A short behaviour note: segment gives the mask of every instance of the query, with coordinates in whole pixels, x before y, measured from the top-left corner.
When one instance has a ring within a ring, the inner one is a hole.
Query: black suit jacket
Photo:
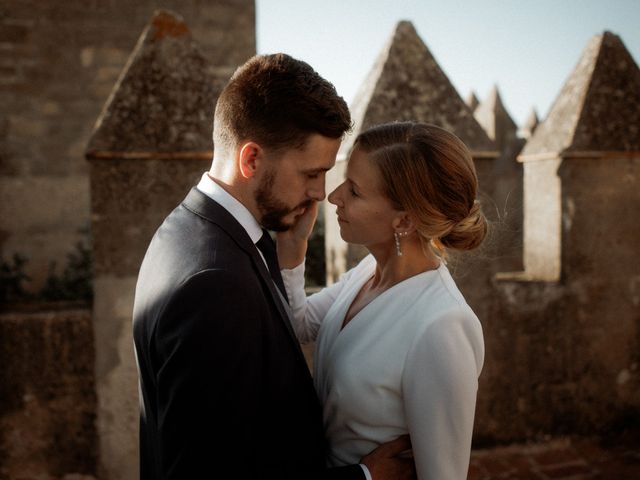
[[[141,478],[145,480],[212,478],[258,479],[365,479],[358,465],[334,469],[324,469],[326,453],[321,410],[306,363],[270,276],[255,246],[242,226],[221,206],[194,187],[184,201],[169,215],[153,237],[142,264],[136,289],[133,324],[141,394],[141,425],[140,438]]]

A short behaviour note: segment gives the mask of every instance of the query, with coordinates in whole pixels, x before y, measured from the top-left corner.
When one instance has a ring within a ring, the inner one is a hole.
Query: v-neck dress
[[[314,360],[314,382],[323,407],[325,433],[329,444],[329,466],[339,466],[357,463],[376,447],[403,434],[410,435],[419,480],[466,480],[469,463],[478,379],[484,361],[484,346],[481,324],[460,293],[444,263],[437,268],[406,279],[382,293],[363,308],[342,328],[345,315],[360,289],[375,274],[376,260],[370,255],[343,276],[339,282],[307,298],[304,292],[304,267],[282,271],[292,310],[294,331],[302,343],[316,340]]]

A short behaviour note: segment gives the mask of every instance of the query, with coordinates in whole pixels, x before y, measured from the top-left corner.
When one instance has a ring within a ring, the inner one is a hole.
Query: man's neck
[[[210,179],[232,196],[246,208],[259,223],[259,213],[252,196],[251,192],[248,191],[245,184],[232,177],[233,178],[221,178],[221,176],[216,176],[215,172],[212,170],[207,174]]]

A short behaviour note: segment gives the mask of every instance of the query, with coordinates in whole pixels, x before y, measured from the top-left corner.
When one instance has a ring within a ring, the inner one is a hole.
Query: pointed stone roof
[[[212,150],[212,120],[216,100],[226,80],[216,77],[192,39],[188,28],[180,16],[168,11],[157,11],[139,39],[96,124],[87,149],[87,158],[157,157],[177,155],[190,156],[196,151],[200,157],[209,155]]]
[[[539,123],[539,118],[536,110],[533,106],[532,108],[523,126],[523,127],[532,132],[535,131],[535,130]]]
[[[401,21],[377,58],[368,76],[357,94],[351,107],[354,124],[353,133],[343,142],[339,157],[341,159],[346,157],[358,133],[374,125],[393,121],[416,120],[434,124],[451,131],[464,141],[475,156],[497,156],[496,147],[474,118],[471,112],[416,32],[412,24],[407,21]]]
[[[500,95],[497,85],[494,85],[487,96],[474,111],[474,116],[490,138],[495,141],[499,148],[502,149],[505,141],[515,136],[517,131],[517,126],[505,108]]]
[[[464,102],[468,105],[472,112],[477,108],[480,102],[476,94],[472,89],[467,96]]]
[[[592,38],[555,101],[545,121],[540,124],[522,152],[521,157],[560,154],[567,155],[594,152],[640,152],[640,70],[621,40],[618,36],[609,32],[605,32]]]
[[[521,128],[519,132],[523,138],[530,138],[535,131],[539,123],[539,118],[537,114],[536,109],[532,107],[528,116]]]

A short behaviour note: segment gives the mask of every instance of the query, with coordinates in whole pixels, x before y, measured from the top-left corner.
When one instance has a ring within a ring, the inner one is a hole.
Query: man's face
[[[284,231],[289,229],[300,215],[315,201],[322,201],[325,196],[325,173],[334,166],[336,156],[340,143],[340,139],[329,138],[318,134],[310,134],[303,148],[287,150],[276,158],[265,159],[264,163],[255,193],[255,200],[259,211],[261,215],[260,222],[266,229],[277,231]]]

